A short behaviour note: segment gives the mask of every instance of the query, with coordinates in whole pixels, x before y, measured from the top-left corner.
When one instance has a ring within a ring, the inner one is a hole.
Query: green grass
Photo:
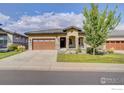
[[[95,55],[81,54],[58,54],[57,59],[58,62],[71,62],[78,63],[76,62],[87,63],[120,63],[124,64],[124,54],[113,54],[99,55]]]
[[[16,51],[12,51],[10,52],[4,52],[0,53],[0,59],[8,57],[16,54],[21,53]]]

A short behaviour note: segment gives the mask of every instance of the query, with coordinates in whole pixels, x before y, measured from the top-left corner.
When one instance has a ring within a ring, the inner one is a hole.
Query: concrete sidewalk
[[[54,71],[52,70],[61,71],[96,71],[94,72],[98,71],[96,72],[103,72],[101,71],[106,72],[124,72],[124,64],[111,64],[107,63],[109,64],[105,63],[69,63],[63,62],[59,62],[57,63],[52,65],[51,70]]]
[[[27,65],[23,66],[25,65],[21,66],[23,65],[17,66],[0,66],[0,70],[31,70],[46,71],[86,71],[101,72],[124,72],[124,64],[113,64],[97,63],[71,63],[55,62],[55,63],[47,65],[41,65],[37,66],[39,65],[35,66]]]

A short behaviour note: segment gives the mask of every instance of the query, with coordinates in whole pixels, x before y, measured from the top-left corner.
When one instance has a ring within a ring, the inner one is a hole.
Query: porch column
[[[85,37],[83,37],[83,39],[84,49],[88,48],[87,47],[87,44],[85,42]]]
[[[60,49],[60,37],[56,37],[56,49]]]
[[[74,38],[77,39],[75,41],[76,45],[76,49],[80,48],[79,47],[79,37]]]
[[[106,43],[104,43],[103,46],[103,50],[106,50]]]
[[[66,40],[66,47],[68,50],[69,46],[69,37],[67,35]]]
[[[31,50],[32,50],[32,38],[28,38],[28,49]]]

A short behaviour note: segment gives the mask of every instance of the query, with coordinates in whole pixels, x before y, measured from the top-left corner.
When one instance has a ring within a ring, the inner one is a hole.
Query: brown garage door
[[[32,42],[32,49],[35,50],[51,50],[55,49],[55,39],[34,39]]]
[[[107,41],[106,44],[106,48],[109,49],[114,48],[116,50],[124,50],[124,41]]]

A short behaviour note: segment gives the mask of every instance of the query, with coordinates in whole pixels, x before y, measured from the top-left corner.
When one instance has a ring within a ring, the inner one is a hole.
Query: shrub
[[[97,50],[96,55],[103,55],[107,53],[103,50]]]
[[[104,51],[100,49],[96,49],[95,52],[96,55],[101,55],[105,54],[105,51]],[[88,47],[86,51],[88,54],[93,54],[93,48],[89,47]]]
[[[87,47],[86,52],[89,54],[93,54],[93,48],[89,47]]]
[[[107,50],[107,53],[112,54],[114,53],[114,48],[109,48],[111,49]]]
[[[19,45],[16,50],[16,51],[21,52],[25,51],[26,50],[25,46]]]
[[[14,44],[11,44],[8,48],[9,51],[15,51],[17,49],[18,45]]]
[[[81,48],[79,48],[76,50],[76,54],[81,53],[81,51],[82,53]]]

